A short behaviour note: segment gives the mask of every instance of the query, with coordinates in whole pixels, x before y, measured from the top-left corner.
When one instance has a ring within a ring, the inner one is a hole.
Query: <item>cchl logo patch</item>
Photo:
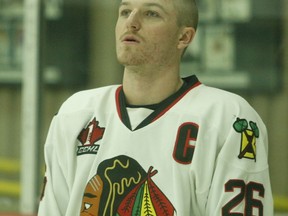
[[[98,150],[99,150],[100,146],[99,144],[96,144],[96,142],[102,139],[104,134],[105,128],[100,127],[98,120],[97,122],[95,117],[88,125],[87,127],[82,130],[77,138],[81,143],[82,145],[77,147],[77,155],[90,154],[97,154]]]
[[[236,118],[238,119],[234,122],[233,127],[234,128],[236,132],[241,133],[241,141],[240,152],[238,156],[239,159],[245,158],[255,160],[256,163],[256,138],[260,137],[259,136],[259,129],[256,123],[251,121],[249,123],[251,129],[248,129],[248,123],[246,119],[244,119]]]

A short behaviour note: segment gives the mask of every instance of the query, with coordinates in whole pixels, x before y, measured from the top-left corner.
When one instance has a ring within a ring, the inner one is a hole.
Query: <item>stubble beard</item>
[[[147,63],[148,63],[148,59],[144,52],[139,50],[137,47],[122,46],[117,49],[117,58],[119,63],[125,66],[132,66],[141,65]]]
[[[154,65],[161,66],[169,64],[169,60],[167,63],[167,59],[169,59],[169,53],[165,52],[159,50],[159,47],[156,45],[148,47],[145,49],[141,49],[137,47],[121,46],[117,48],[117,58],[119,63],[125,66],[135,66]]]

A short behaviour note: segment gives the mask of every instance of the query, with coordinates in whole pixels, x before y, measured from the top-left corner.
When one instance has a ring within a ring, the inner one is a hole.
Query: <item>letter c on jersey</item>
[[[192,161],[193,156],[195,148],[195,143],[197,139],[197,137],[199,126],[196,124],[192,122],[186,122],[181,125],[178,129],[178,131],[176,139],[173,153],[173,157],[176,162],[183,164],[190,164]]]

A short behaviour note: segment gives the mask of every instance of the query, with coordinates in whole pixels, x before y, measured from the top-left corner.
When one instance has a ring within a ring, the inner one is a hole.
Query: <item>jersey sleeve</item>
[[[268,162],[268,143],[267,132],[265,126],[261,121],[260,117],[249,114],[236,117],[232,122],[228,121],[230,128],[217,156],[213,175],[206,205],[206,215],[219,215],[223,216],[236,215],[245,215],[250,216],[255,215],[259,216],[268,215],[273,215],[273,201],[270,182]],[[221,133],[221,128],[218,132]]]
[[[55,116],[52,121],[48,134],[45,145],[44,152],[46,168],[43,189],[41,200],[39,205],[38,214],[40,216],[56,216],[65,215],[66,210],[68,201],[68,188],[65,178],[66,180],[64,169],[65,171],[63,160],[65,160],[65,156],[61,154],[61,157],[59,157],[59,148],[61,148],[61,142],[63,145],[64,138],[61,132],[62,131],[58,121],[57,116]]]

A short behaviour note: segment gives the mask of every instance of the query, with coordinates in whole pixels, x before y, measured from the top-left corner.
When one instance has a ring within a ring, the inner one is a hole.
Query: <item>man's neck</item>
[[[133,105],[147,105],[160,103],[162,101],[179,90],[182,86],[183,82],[179,75],[179,68],[169,68],[163,69],[163,68],[155,70],[155,68],[145,68],[145,69],[138,67],[126,67],[124,71],[123,84],[123,88],[126,99],[128,104]]]

